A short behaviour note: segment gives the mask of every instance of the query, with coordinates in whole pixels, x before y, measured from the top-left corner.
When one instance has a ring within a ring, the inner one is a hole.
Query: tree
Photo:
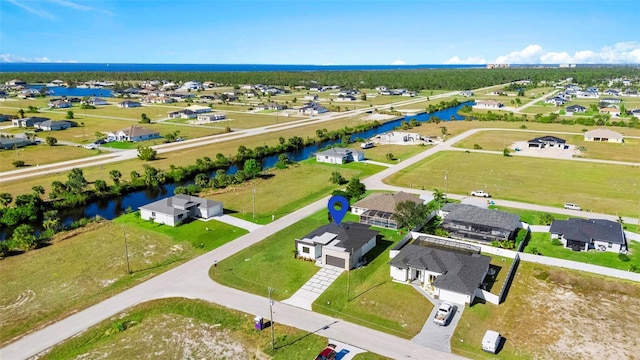
[[[209,176],[205,173],[200,173],[195,176],[195,181],[194,179],[195,184],[199,186],[200,187],[205,187],[208,185],[209,181]]]
[[[330,182],[334,184],[341,185],[342,185],[348,182],[339,171],[334,171],[331,176],[330,178]]]
[[[111,178],[114,184],[117,185],[120,183],[120,180],[122,176],[122,173],[116,169],[109,171],[109,173]]]
[[[448,130],[447,127],[443,126],[442,128],[441,126],[441,131],[442,135],[447,135]]]
[[[446,198],[446,194],[442,191],[436,188],[433,193],[434,200],[433,198],[434,203],[438,205],[440,207],[444,204],[445,204],[447,200]]]
[[[34,229],[30,225],[26,224],[20,224],[14,231],[10,240],[13,247],[26,251],[33,249],[37,246],[37,239],[34,233]]]
[[[347,185],[346,190],[347,195],[348,193],[348,198],[351,200],[359,200],[366,191],[366,186],[360,182],[359,177],[355,177],[351,179]]]
[[[97,193],[103,193],[107,192],[109,188],[106,182],[107,181],[105,181],[101,179],[96,179],[94,182],[94,189],[95,189]]]
[[[106,139],[107,137],[107,135],[99,131],[96,131],[94,134],[95,138],[96,136],[96,141],[100,141]]]
[[[398,223],[398,228],[403,228],[408,230],[412,230],[425,222],[429,212],[427,205],[419,202],[410,201],[404,201],[397,204],[392,218]]]
[[[37,185],[32,187],[33,193],[33,195],[39,199],[40,199],[40,195],[44,195],[45,194],[45,190],[43,186]]]
[[[152,148],[148,146],[139,146],[138,149],[138,158],[145,161],[152,161],[156,159],[157,157],[157,151]]]
[[[65,117],[67,119],[74,119],[74,112],[70,110],[68,111],[67,112],[67,113]]]
[[[45,230],[57,230],[59,223],[58,210],[49,210],[43,213],[43,221],[42,225]]]
[[[145,114],[147,113],[142,113],[140,119],[140,123],[147,123],[145,124],[151,123],[151,119]]]
[[[0,205],[2,205],[4,207],[8,207],[11,202],[13,201],[13,197],[12,194],[8,193],[0,193]]]
[[[81,193],[88,184],[87,180],[83,177],[83,170],[79,168],[73,168],[67,176],[68,180],[66,184],[68,191],[75,193]]]
[[[511,152],[509,148],[504,148],[503,151],[503,156],[505,157],[509,157],[511,156],[510,153]]]
[[[247,177],[251,179],[254,178],[259,175],[262,169],[260,164],[258,163],[256,159],[249,159],[244,162],[243,171]]]
[[[555,220],[553,215],[549,213],[543,213],[542,215],[541,213],[539,220],[542,225],[551,225],[553,222]]]
[[[17,168],[19,167],[23,167],[27,165],[26,164],[23,160],[16,160],[12,162],[12,165]]]
[[[50,146],[55,146],[57,144],[58,140],[56,138],[49,136],[47,137],[46,138],[46,143]]]
[[[19,109],[17,113],[21,119],[25,117],[25,113],[24,109],[20,108],[22,109]]]

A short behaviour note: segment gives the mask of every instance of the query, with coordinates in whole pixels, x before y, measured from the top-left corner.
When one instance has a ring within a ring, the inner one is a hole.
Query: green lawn
[[[629,166],[579,162],[563,160],[517,157],[505,157],[500,155],[446,151],[436,154],[385,179],[386,183],[408,187],[412,184],[420,185],[427,189],[447,187],[449,193],[466,194],[475,189],[480,189],[490,192],[495,198],[561,207],[566,202],[578,203],[586,211],[633,216],[637,215],[639,194],[636,183],[632,182],[640,168]],[[445,185],[445,173],[448,180]]]
[[[313,304],[313,310],[330,316],[339,318],[394,335],[405,338],[412,338],[421,330],[431,311],[434,307],[427,299],[410,285],[393,282],[389,274],[389,249],[403,237],[397,231],[371,227],[381,233],[382,237],[378,241],[377,246],[365,256],[370,261],[366,266],[342,274]],[[347,295],[347,283],[350,287]]]
[[[540,251],[541,255],[569,260],[597,265],[624,270],[629,270],[633,264],[640,269],[640,242],[632,241],[628,242],[629,250],[628,255],[631,261],[627,262],[623,262],[618,257],[618,253],[610,252],[603,252],[595,250],[591,250],[587,252],[583,251],[578,252],[565,248],[561,245],[553,245],[551,242],[550,233],[532,233],[531,238],[524,251],[529,252],[534,248]]]
[[[119,224],[124,224],[167,236],[177,240],[188,241],[195,248],[201,248],[207,251],[214,249],[248,233],[248,231],[214,220],[210,220],[206,222],[197,220],[174,227],[167,225],[159,224],[149,220],[142,220],[139,216],[139,212],[136,212],[120,216],[112,221]]]

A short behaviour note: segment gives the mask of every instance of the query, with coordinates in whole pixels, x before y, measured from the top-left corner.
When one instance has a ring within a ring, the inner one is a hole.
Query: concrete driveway
[[[411,341],[417,344],[433,349],[444,352],[451,352],[451,348],[450,344],[451,338],[466,305],[452,303],[456,309],[455,313],[447,326],[438,326],[432,320],[437,312],[440,305],[443,301],[436,300],[435,305],[425,324],[419,334],[414,337]]]

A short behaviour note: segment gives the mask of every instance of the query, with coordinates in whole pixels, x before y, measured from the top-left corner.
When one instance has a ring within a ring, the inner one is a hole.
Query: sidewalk
[[[312,310],[312,304],[337,278],[344,270],[344,269],[328,265],[324,265],[320,270],[297,291],[289,298],[282,301],[283,303],[308,310]]]

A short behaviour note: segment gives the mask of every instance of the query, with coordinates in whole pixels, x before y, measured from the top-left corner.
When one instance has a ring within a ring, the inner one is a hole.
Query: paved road
[[[95,324],[139,303],[157,298],[180,297],[201,299],[267,318],[269,314],[268,299],[219,285],[209,279],[208,270],[215,261],[220,261],[280,230],[326,207],[327,197],[260,228],[238,239],[117,295],[60,321],[24,337],[0,350],[0,359],[25,359],[47,349]],[[403,358],[422,359],[453,359],[461,357],[439,352],[419,345],[407,340],[344,321],[278,302],[274,306],[274,321],[276,325],[284,324],[348,343],[354,346],[395,359]]]

